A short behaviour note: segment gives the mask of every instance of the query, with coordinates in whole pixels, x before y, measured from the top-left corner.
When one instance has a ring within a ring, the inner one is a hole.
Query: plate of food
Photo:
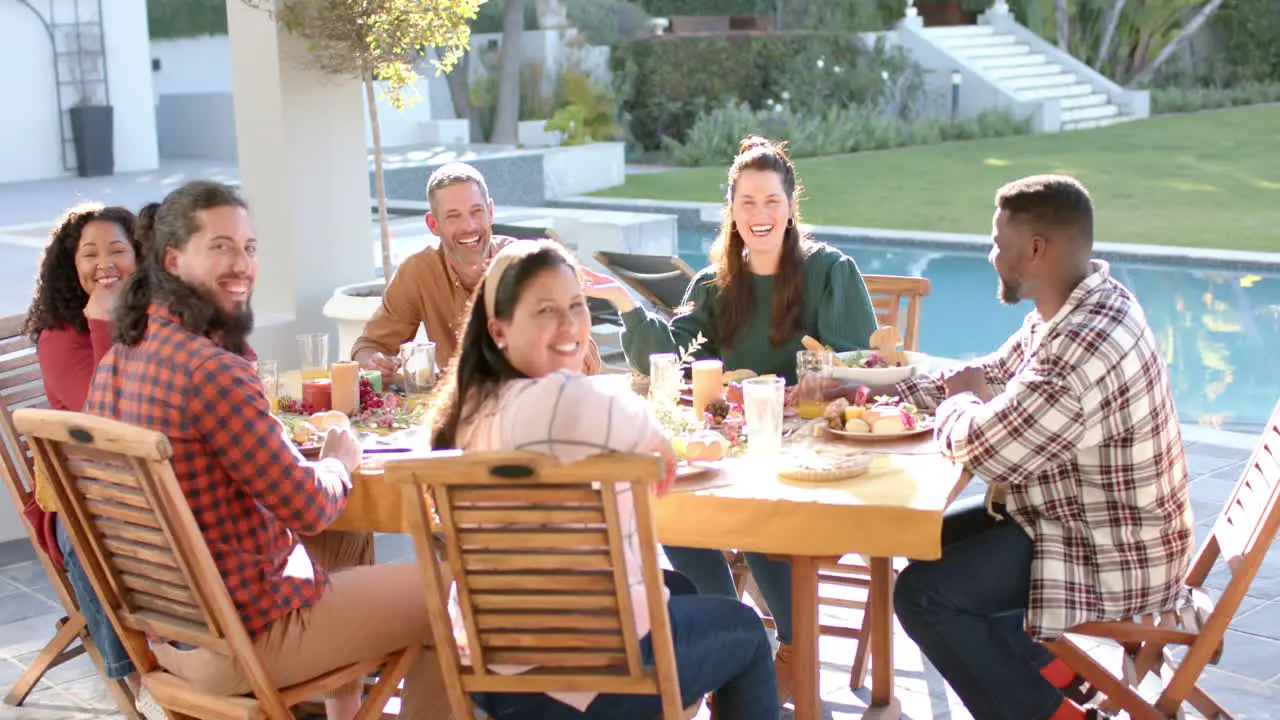
[[[856,350],[836,353],[834,366],[829,371],[832,377],[842,380],[877,386],[891,385],[900,382],[926,370],[928,357],[921,353],[902,350],[903,341],[898,329],[890,326],[878,329],[869,337],[869,350]],[[807,336],[801,340],[806,349],[815,351],[830,350],[812,338]]]
[[[330,427],[340,426],[351,427],[351,420],[344,414],[337,411],[324,411],[307,416],[288,414],[281,414],[280,419],[289,432],[290,438],[305,459],[313,460],[318,456],[321,448],[324,435]]]
[[[866,399],[861,403],[851,403],[843,398],[837,399],[828,405],[823,415],[824,423],[820,426],[823,432],[839,437],[868,441],[890,440],[911,437],[932,432],[936,424],[933,416],[920,412],[914,405],[902,401],[898,398],[881,396],[873,399]]]

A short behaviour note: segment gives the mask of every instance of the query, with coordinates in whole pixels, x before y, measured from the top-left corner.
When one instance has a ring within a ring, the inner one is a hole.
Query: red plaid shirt
[[[274,419],[251,362],[216,346],[210,339],[188,332],[168,310],[153,304],[145,337],[135,348],[116,344],[99,364],[84,411],[166,434],[172,446],[174,472],[249,634],[256,637],[289,612],[314,604],[322,595],[327,578],[297,541],[297,534],[315,534],[325,529],[343,509],[351,477],[336,458],[306,463],[285,436],[283,426]]]
[[[1055,638],[1074,625],[1089,621],[1123,619],[1140,613],[1172,609],[1184,599],[1182,582],[1192,556],[1194,538],[1185,455],[1165,364],[1140,306],[1129,290],[1110,277],[1107,264],[1096,260],[1092,272],[1074,290],[1058,313],[1046,322],[1033,310],[1020,331],[995,353],[979,361],[996,396],[986,404],[967,392],[943,401],[945,392],[940,378],[921,376],[898,385],[898,393],[921,407],[937,406],[937,440],[944,454],[967,466],[974,474],[1008,490],[1007,510],[1034,539],[1027,626],[1035,639]]]

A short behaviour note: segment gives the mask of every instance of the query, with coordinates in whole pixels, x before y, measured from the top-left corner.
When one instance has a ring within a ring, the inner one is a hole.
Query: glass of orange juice
[[[269,402],[272,414],[278,414],[279,408],[280,382],[277,361],[273,360],[257,360],[256,365],[256,370],[266,396]]]
[[[308,333],[296,335],[301,370],[301,381],[324,379],[329,379],[329,333]]]
[[[825,410],[827,403],[823,396],[822,389],[824,380],[831,377],[831,371],[834,366],[835,353],[828,351],[815,351],[803,350],[797,352],[797,379],[799,386],[795,402],[796,413],[806,419],[821,417]]]

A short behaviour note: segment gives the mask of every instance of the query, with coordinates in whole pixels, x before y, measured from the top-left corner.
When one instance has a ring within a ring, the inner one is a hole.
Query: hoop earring
[[[794,219],[793,217],[789,217],[787,223],[787,228],[790,229],[794,227],[795,225]]]

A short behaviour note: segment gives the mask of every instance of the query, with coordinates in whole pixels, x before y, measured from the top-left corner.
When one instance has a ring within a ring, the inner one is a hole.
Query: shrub
[[[630,130],[635,141],[648,150],[663,147],[663,137],[682,142],[699,116],[734,101],[757,111],[781,102],[798,113],[822,114],[831,106],[851,104],[881,106],[890,96],[896,96],[897,113],[908,118],[923,87],[923,71],[901,49],[890,49],[881,41],[869,47],[854,33],[797,32],[793,33],[705,36],[661,36],[635,40],[618,47],[613,56],[615,77],[619,78],[618,96],[623,112],[630,117]]]
[[[778,141],[788,141],[793,157],[802,158],[960,140],[1025,134],[1030,131],[1030,121],[1017,119],[1005,111],[985,111],[974,118],[954,123],[931,118],[904,118],[882,108],[863,106],[831,107],[821,114],[799,113],[780,105],[764,110],[753,110],[744,103],[730,103],[701,115],[690,129],[685,142],[664,137],[664,152],[671,163],[687,166],[723,165],[732,161],[740,139],[748,134],[759,133]]]
[[[637,3],[620,0],[566,0],[565,5],[568,21],[585,35],[588,42],[593,45],[611,46],[644,34],[648,32],[647,24],[649,17]]]
[[[1174,87],[1152,88],[1151,93],[1151,109],[1154,114],[1164,114],[1190,112],[1218,108],[1280,102],[1280,82],[1245,82],[1227,87]]]

